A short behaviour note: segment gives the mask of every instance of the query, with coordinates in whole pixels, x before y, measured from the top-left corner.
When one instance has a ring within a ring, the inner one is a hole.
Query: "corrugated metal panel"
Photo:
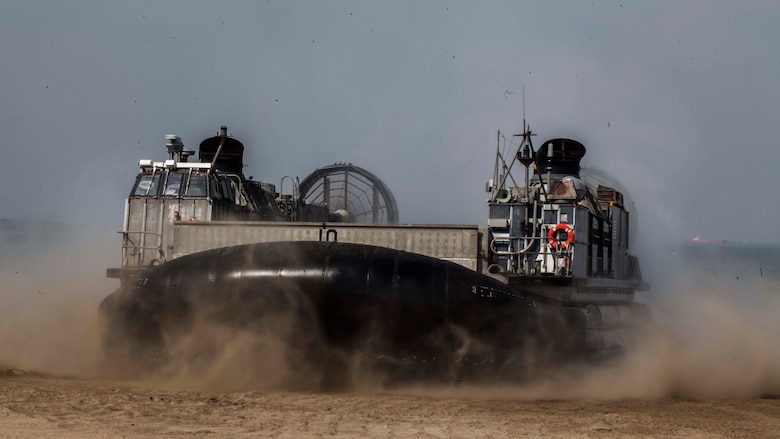
[[[387,247],[453,261],[473,270],[477,270],[478,244],[478,226],[422,225],[386,225],[329,223],[325,224],[301,223],[270,223],[213,222],[185,223],[177,221],[174,226],[173,258],[200,251],[227,246],[261,242],[334,240]]]

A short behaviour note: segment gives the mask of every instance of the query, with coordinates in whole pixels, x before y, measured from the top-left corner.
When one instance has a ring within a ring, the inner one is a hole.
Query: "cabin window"
[[[207,191],[206,176],[199,174],[193,174],[190,178],[187,188],[186,196],[193,197],[204,197],[207,195]]]
[[[491,204],[489,207],[489,218],[504,218],[508,219],[510,216],[510,210],[509,206],[505,205],[501,205]]]
[[[163,195],[167,197],[177,197],[180,195],[183,181],[184,174],[180,173],[169,173],[167,178]]]
[[[159,184],[160,177],[160,173],[154,173],[152,174],[147,174],[141,175],[132,196],[156,196]]]
[[[574,206],[560,206],[559,211],[560,212],[559,217],[559,222],[561,223],[572,224],[574,219]]]
[[[557,216],[558,212],[557,210],[544,210],[543,217],[543,222],[546,224],[555,224],[559,221],[558,220]]]

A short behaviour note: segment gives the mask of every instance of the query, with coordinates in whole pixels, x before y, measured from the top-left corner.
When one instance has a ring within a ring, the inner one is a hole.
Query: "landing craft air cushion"
[[[100,311],[105,323],[105,354],[109,365],[136,363],[141,366],[166,360],[171,340],[204,319],[246,329],[280,313],[294,314],[306,334],[302,356],[309,358],[360,355],[385,363],[410,365],[404,371],[421,370],[432,373],[466,364],[491,372],[519,369],[623,350],[630,343],[632,332],[648,313],[634,298],[634,291],[645,287],[636,257],[629,254],[629,215],[620,192],[607,186],[590,187],[580,175],[580,162],[586,151],[581,142],[559,138],[548,140],[535,152],[526,123],[513,155],[505,157],[497,146],[494,173],[486,188],[489,194],[487,226],[397,224],[398,212],[393,194],[374,174],[351,164],[337,164],[317,170],[304,180],[285,176],[291,193],[277,193],[275,185],[244,177],[243,144],[227,134],[226,128],[200,144],[199,162],[188,161],[195,151],[187,150],[178,136],[167,135],[167,161],[140,160],[138,176],[125,205],[121,267],[108,269],[108,276],[120,279],[120,288],[101,302]],[[524,186],[517,186],[512,171],[517,162],[525,166]]]

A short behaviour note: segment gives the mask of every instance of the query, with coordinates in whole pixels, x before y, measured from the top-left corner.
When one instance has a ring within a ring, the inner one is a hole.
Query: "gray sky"
[[[573,137],[589,148],[582,165],[605,170],[619,179],[633,197],[640,235],[649,242],[693,237],[780,242],[780,174],[776,169],[780,159],[780,4],[775,1],[537,1],[440,2],[436,1],[135,1],[129,2],[0,0],[0,130],[3,134],[0,217],[44,217],[109,225],[111,231],[120,229],[123,204],[141,158],[163,159],[165,133],[178,133],[191,148],[224,125],[247,146],[248,175],[276,184],[286,174],[304,177],[318,167],[346,160],[374,172],[387,183],[399,203],[402,223],[486,223],[484,183],[491,176],[497,129],[511,135],[522,130],[522,86],[526,94],[526,116],[540,143],[552,137]]]

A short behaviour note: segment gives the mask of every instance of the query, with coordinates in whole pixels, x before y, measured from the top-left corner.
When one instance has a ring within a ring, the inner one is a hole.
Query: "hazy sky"
[[[486,224],[484,183],[492,174],[497,129],[510,135],[522,131],[522,87],[526,95],[526,116],[540,143],[552,137],[573,137],[589,148],[582,165],[607,171],[621,181],[636,203],[637,228],[648,242],[693,237],[780,242],[780,98],[780,1],[479,1],[88,1],[0,0],[0,110],[2,199],[0,217],[45,217],[77,222],[98,220],[112,230],[121,228],[122,207],[141,158],[163,159],[165,133],[178,133],[191,148],[224,125],[247,146],[247,174],[276,185],[284,174],[304,177],[318,167],[346,160],[374,172],[390,187],[398,201],[402,222]]]

